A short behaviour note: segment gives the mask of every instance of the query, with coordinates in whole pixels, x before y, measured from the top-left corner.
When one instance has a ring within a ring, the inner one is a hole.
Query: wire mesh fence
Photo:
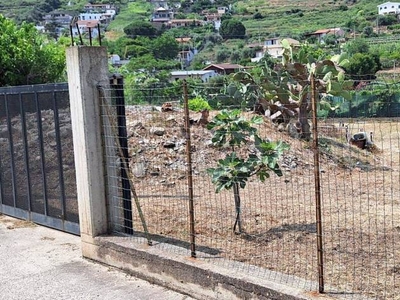
[[[146,89],[142,91],[125,86],[128,104],[124,106],[125,113],[118,115],[115,108],[124,104],[117,99],[125,95],[115,93],[122,85],[104,92],[103,115],[109,184],[111,225],[115,233],[129,235],[137,242],[142,243],[152,241],[152,245],[246,272],[250,276],[265,278],[310,290],[319,290],[323,276],[324,292],[336,294],[349,299],[399,299],[400,288],[397,276],[399,272],[398,256],[400,251],[399,237],[400,163],[399,96],[388,90],[377,95],[373,93],[356,94],[357,100],[346,102],[341,99],[330,99],[337,109],[329,112],[318,110],[318,126],[314,128],[314,138],[309,141],[299,139],[294,124],[275,124],[266,118],[254,127],[262,139],[285,142],[291,147],[278,159],[283,176],[270,175],[263,183],[255,175],[248,179],[244,188],[217,191],[210,171],[232,151],[232,147],[217,148],[213,140],[216,130],[207,128],[207,123],[211,122],[220,111],[198,112],[184,112],[184,87],[173,96],[169,87],[152,87],[153,91]],[[257,150],[249,143],[234,149],[237,155],[246,155]],[[137,95],[144,93],[153,95],[150,103],[140,100],[141,105],[131,105]],[[240,190],[240,213],[242,229],[240,233],[234,231],[238,212],[237,197]],[[255,113],[244,109],[240,115],[249,121]],[[126,144],[119,139],[126,123]],[[319,205],[315,198],[319,192],[321,220],[317,221]],[[195,86],[201,92],[210,93],[207,86]],[[322,228],[321,238],[322,244],[318,245],[318,225]],[[315,154],[317,150],[319,161],[316,169]],[[317,148],[312,145],[318,136]],[[124,172],[130,174],[124,180]],[[319,186],[315,185],[318,176]]]

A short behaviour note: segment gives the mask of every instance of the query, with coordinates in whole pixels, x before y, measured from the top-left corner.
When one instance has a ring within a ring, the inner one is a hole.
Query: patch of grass
[[[133,21],[140,20],[149,20],[151,14],[154,7],[148,2],[144,1],[139,1],[137,2],[129,2],[128,5],[123,7],[120,12],[116,17],[109,25],[107,29],[111,31],[123,32],[124,27],[125,27]]]

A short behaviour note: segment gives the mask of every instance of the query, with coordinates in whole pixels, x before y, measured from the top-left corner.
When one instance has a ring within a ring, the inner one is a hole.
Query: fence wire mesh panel
[[[0,145],[1,149],[0,160],[1,203],[3,212],[14,216],[31,220],[52,227],[79,234],[79,223],[76,189],[72,136],[68,89],[66,84],[57,84],[55,85],[41,85],[0,89],[0,122],[1,134]]]
[[[400,289],[397,278],[399,270],[398,257],[400,173],[399,95],[374,83],[353,92],[352,101],[331,97],[330,108],[323,110],[320,106],[314,124],[309,116],[310,127],[305,133],[310,139],[301,139],[296,120],[288,122],[262,116],[261,122],[251,123],[252,133],[246,137],[243,120],[250,121],[256,116],[254,103],[249,105],[228,97],[218,97],[212,85],[193,83],[184,88],[180,85],[172,84],[168,87],[153,86],[145,89],[121,84],[103,92],[103,130],[105,139],[110,198],[111,225],[116,233],[131,235],[136,242],[145,243],[150,238],[158,246],[187,255],[195,248],[195,257],[255,276],[310,290],[322,290],[329,294],[351,299],[399,299]],[[262,144],[269,141],[280,141],[290,146],[277,160],[281,171],[269,171],[264,181],[254,175],[258,170],[243,162],[236,175],[246,184],[228,185],[229,177],[226,172],[236,168],[238,157],[253,159],[267,148],[277,146]],[[221,146],[217,145],[229,131],[234,138],[244,137],[245,143]],[[215,125],[232,117],[231,112],[238,107],[237,127]],[[185,94],[189,98],[189,116],[184,110]],[[205,99],[213,108],[202,109],[201,99]],[[195,223],[191,225],[190,206],[192,199]],[[124,167],[123,160],[128,163],[129,168]],[[320,211],[321,221],[316,217]],[[115,92],[124,89],[124,94]]]
[[[393,94],[390,87],[379,88],[367,86],[357,95],[356,101],[339,103],[336,110],[320,120],[319,135],[321,158],[324,242],[325,274],[326,284],[331,287],[326,290],[331,291],[335,288],[349,298],[357,294],[376,299],[400,299],[400,288],[398,280],[400,246],[399,241],[399,225],[400,175],[399,167],[400,153],[400,137],[399,116],[400,94]]]
[[[117,233],[132,234],[140,241],[147,236],[146,228],[155,242],[166,241],[174,244],[183,245],[183,249],[187,249],[189,237],[188,228],[188,197],[186,179],[185,138],[182,133],[183,117],[182,110],[168,114],[161,112],[161,105],[165,99],[153,96],[152,100],[155,105],[127,105],[123,107],[126,115],[126,120],[121,119],[122,115],[117,115],[122,106],[119,92],[122,86],[111,85],[111,90],[103,92],[106,96],[103,102],[103,127],[108,165],[107,167],[108,173],[109,187],[112,191],[110,199],[112,226]],[[129,184],[124,186],[122,174],[124,170],[123,161],[128,156],[129,173],[127,177]],[[118,132],[122,132],[126,122],[127,142],[124,146],[123,138],[118,138]],[[140,210],[143,214],[141,218]]]

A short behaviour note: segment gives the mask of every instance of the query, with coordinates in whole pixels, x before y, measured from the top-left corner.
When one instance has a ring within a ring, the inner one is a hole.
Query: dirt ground
[[[399,273],[400,235],[400,170],[400,126],[397,119],[341,120],[319,121],[321,198],[323,266],[326,292],[337,293],[350,298],[357,294],[378,299],[400,299],[400,286],[397,278]],[[317,289],[318,276],[314,157],[311,143],[292,138],[285,132],[279,132],[276,127],[267,120],[258,128],[263,135],[273,140],[285,140],[292,148],[284,154],[280,163],[284,173],[282,177],[272,175],[264,184],[252,179],[240,193],[242,202],[242,218],[246,232],[235,235],[232,230],[235,218],[233,195],[231,191],[225,191],[217,194],[205,169],[215,165],[217,160],[225,156],[225,152],[217,149],[211,144],[212,132],[195,123],[200,114],[191,113],[191,151],[196,245],[199,257],[227,265],[230,260],[246,263],[252,275],[274,279],[313,290]],[[129,107],[127,121],[132,172],[135,179],[135,185],[150,233],[155,237],[160,236],[190,242],[189,219],[189,189],[187,177],[187,158],[185,134],[183,124],[184,117],[182,111],[162,112],[152,109],[145,110]],[[374,145],[371,151],[360,149],[346,141],[346,125],[349,135],[362,131],[372,137]],[[134,211],[134,228],[141,232],[142,224]],[[298,277],[314,283],[308,286]],[[278,277],[279,272],[291,277]],[[260,267],[256,273],[250,266]]]
[[[319,122],[319,129],[322,226],[322,237],[323,267],[326,292],[337,293],[344,297],[354,298],[356,294],[377,299],[400,299],[400,286],[398,278],[400,271],[399,257],[400,253],[400,127],[398,119],[336,119]],[[312,290],[317,290],[318,275],[314,162],[312,144],[291,137],[266,120],[259,128],[261,134],[273,140],[283,140],[292,146],[282,157],[280,163],[284,175],[280,177],[272,175],[264,184],[252,178],[241,192],[244,233],[237,235],[232,230],[235,218],[233,193],[227,190],[217,194],[205,169],[215,166],[217,160],[223,158],[227,152],[216,149],[211,142],[212,133],[197,122],[200,117],[200,113],[191,113],[192,125],[190,129],[194,211],[194,226],[197,257],[230,266],[231,261],[242,262],[241,268],[253,276],[263,277]],[[188,157],[183,111],[179,110],[163,112],[153,108],[127,107],[127,122],[130,160],[130,168],[134,178],[134,183],[149,230],[155,240],[160,236],[168,238],[172,244],[182,240],[186,247],[190,240],[189,212]],[[51,112],[43,112],[43,123],[47,128],[44,147],[49,174],[49,185],[57,196],[60,191],[52,177],[58,180],[58,173]],[[67,187],[74,182],[71,132],[68,119],[63,117],[63,167],[67,186],[66,195],[71,198],[77,192]],[[28,139],[30,164],[34,175],[40,179],[40,157],[37,145],[37,125],[28,123],[29,133]],[[346,139],[346,125],[349,135],[362,131],[371,136],[375,147],[370,152],[349,144]],[[0,147],[2,151],[2,167],[8,165],[7,124],[0,122]],[[17,179],[23,182],[24,178],[23,142],[14,145],[14,150],[20,159],[16,161]],[[20,119],[16,116],[12,121],[14,138],[21,138]],[[11,188],[10,173],[3,173],[3,191],[6,195]],[[136,209],[134,209],[134,229],[138,232],[144,231]],[[33,190],[40,196],[40,182],[32,178]],[[114,208],[121,212],[121,204]],[[280,273],[290,276],[281,277]]]

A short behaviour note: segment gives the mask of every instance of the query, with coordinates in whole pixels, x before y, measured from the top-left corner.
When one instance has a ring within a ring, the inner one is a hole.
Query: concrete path
[[[69,234],[5,216],[0,214],[0,300],[29,300],[86,299],[117,300],[121,299],[128,300],[151,300],[155,299],[170,300],[188,300],[192,298],[149,283],[126,274],[118,270],[82,259],[80,249],[80,238]]]

